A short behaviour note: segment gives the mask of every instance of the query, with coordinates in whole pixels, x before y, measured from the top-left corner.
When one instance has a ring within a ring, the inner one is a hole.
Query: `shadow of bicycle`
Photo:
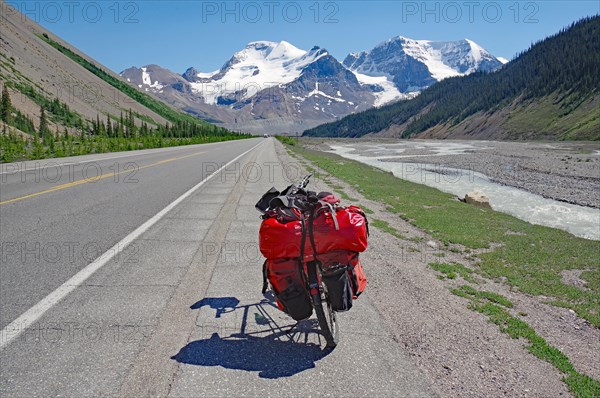
[[[192,341],[180,350],[172,359],[185,364],[201,366],[220,366],[224,368],[257,372],[259,377],[271,379],[290,376],[315,367],[315,362],[327,356],[332,350],[323,348],[323,340],[315,320],[310,319],[294,325],[281,325],[268,313],[276,307],[272,295],[268,295],[258,303],[239,306],[239,300],[233,297],[205,298],[193,305],[191,309],[199,309],[206,306],[216,311],[215,318],[221,318],[224,313],[242,312],[242,320],[239,330],[227,336],[222,336],[216,331],[208,338]],[[250,321],[254,327],[248,327]]]

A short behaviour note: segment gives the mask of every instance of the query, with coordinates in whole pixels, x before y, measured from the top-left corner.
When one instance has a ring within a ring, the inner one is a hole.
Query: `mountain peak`
[[[439,41],[417,40],[401,36],[396,36],[375,46],[372,50],[351,54],[344,60],[344,65],[357,73],[375,77],[392,76],[400,92],[410,92],[419,91],[432,84],[448,77],[465,75],[477,71],[492,71],[502,66],[502,62],[495,58],[490,53],[473,41],[468,39],[453,41]]]
[[[275,46],[268,55],[266,58],[270,60],[287,58],[285,59],[291,59],[300,57],[307,53],[305,51],[300,49],[285,41],[281,41],[275,45]]]
[[[193,67],[189,67],[182,75],[182,77],[186,79],[188,81],[195,81],[198,76],[200,73],[198,70]]]
[[[480,62],[482,58],[486,56],[491,56],[488,51],[487,51],[482,47],[473,41],[468,39],[464,39],[468,44],[470,46],[472,55],[475,60]]]

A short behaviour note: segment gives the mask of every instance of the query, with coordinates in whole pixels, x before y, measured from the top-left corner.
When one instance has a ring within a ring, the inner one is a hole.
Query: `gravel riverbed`
[[[475,141],[395,140],[372,139],[368,140],[343,140],[315,142],[320,150],[327,150],[332,145],[341,145],[354,147],[356,154],[377,157],[389,162],[424,163],[440,166],[437,171],[444,175],[444,168],[464,169],[484,174],[497,183],[518,188],[548,198],[589,207],[600,208],[600,143],[572,142],[509,142]]]

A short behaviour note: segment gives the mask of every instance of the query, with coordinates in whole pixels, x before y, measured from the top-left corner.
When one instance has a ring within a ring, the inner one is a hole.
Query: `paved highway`
[[[293,322],[260,293],[262,260],[257,247],[258,215],[253,205],[270,186],[287,184],[275,147],[274,139],[253,139],[243,141],[36,162],[3,166],[0,176],[1,278],[0,395],[8,396],[263,396],[268,395],[435,396],[429,384],[390,335],[366,293],[349,312],[341,316],[342,343],[333,352],[325,351],[315,323],[309,321],[290,331]]]
[[[98,155],[90,159],[86,157],[61,159],[3,166],[0,178],[0,209],[2,252],[0,267],[0,301],[2,305],[0,328],[5,326],[119,241],[197,183],[235,157],[262,141],[256,140],[241,141],[144,151],[140,153],[127,152]]]

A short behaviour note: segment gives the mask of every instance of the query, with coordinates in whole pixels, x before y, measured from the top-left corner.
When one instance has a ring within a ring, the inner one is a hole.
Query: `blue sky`
[[[341,61],[350,52],[366,50],[391,37],[400,35],[416,39],[443,40],[471,39],[495,55],[509,58],[528,48],[530,44],[556,32],[580,18],[600,13],[600,0],[576,1],[312,1],[162,1],[29,1],[8,1],[30,17],[92,57],[117,72],[132,66],[140,66],[155,63],[179,73],[191,66],[205,72],[216,70],[249,42],[258,40],[287,41],[302,49],[308,49],[316,45],[326,48]]]

